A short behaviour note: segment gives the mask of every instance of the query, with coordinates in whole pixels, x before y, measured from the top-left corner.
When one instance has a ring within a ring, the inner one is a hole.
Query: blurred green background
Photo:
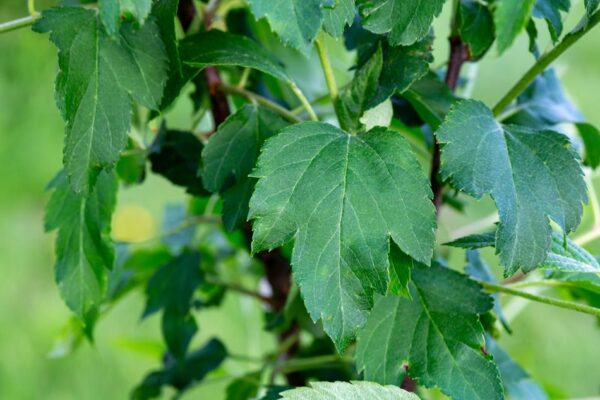
[[[53,277],[53,235],[43,234],[43,211],[46,200],[45,185],[60,168],[64,125],[54,104],[53,83],[56,70],[56,52],[45,36],[23,29],[0,35],[0,158],[3,164],[0,177],[0,399],[125,399],[132,387],[151,369],[158,367],[161,348],[157,318],[139,322],[143,301],[140,293],[127,297],[97,327],[95,345],[84,344],[74,355],[52,359],[49,355],[70,314],[60,299]],[[594,318],[543,306],[510,300],[507,312],[512,319],[514,336],[505,335],[500,342],[537,379],[549,388],[555,388],[555,398],[589,398],[600,395],[600,330]],[[217,334],[234,353],[259,356],[274,345],[261,331],[263,323],[259,308],[249,300],[229,295],[226,304],[227,312],[203,311],[199,317],[200,332],[197,343]],[[184,194],[158,178],[151,178],[141,187],[122,190],[115,218],[114,234],[116,238],[141,240],[157,235],[165,202],[183,201]],[[575,46],[556,65],[568,93],[590,121],[600,127],[600,32],[599,28]],[[466,66],[465,73],[477,76],[472,96],[492,105],[534,60],[526,48],[526,39],[522,36],[517,45],[500,58],[493,52],[478,67]],[[230,361],[205,385],[187,393],[186,398],[220,399],[228,376],[239,376],[252,366]],[[473,209],[465,217],[446,210],[447,222],[440,229],[440,238],[451,237],[480,218],[492,214],[493,208],[488,199],[473,203]],[[436,23],[435,65],[441,65],[446,58],[447,10]],[[0,22],[26,15],[26,0],[0,0]],[[173,115],[173,125],[190,111],[184,100]],[[576,4],[566,26],[573,26],[581,12],[581,0]],[[581,229],[574,236],[584,233],[591,227],[591,213],[588,207]],[[453,267],[462,267],[464,252],[450,254]],[[321,75],[304,84],[322,90]],[[587,249],[600,254],[600,240],[587,243]],[[39,10],[52,4],[48,1],[38,3]],[[600,179],[594,179],[599,190]]]

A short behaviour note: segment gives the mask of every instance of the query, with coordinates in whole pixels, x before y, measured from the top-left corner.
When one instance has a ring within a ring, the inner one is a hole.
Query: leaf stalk
[[[239,96],[255,102],[260,105],[280,115],[290,121],[296,123],[301,122],[301,119],[299,118],[290,111],[266,98],[254,93],[239,87],[226,84],[222,83],[220,87],[222,91],[231,95]]]

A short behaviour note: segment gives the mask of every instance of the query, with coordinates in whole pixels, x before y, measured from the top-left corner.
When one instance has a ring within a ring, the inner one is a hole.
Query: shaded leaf
[[[258,372],[250,373],[243,376],[232,381],[226,388],[226,400],[250,400],[256,397],[260,388],[261,378],[262,373],[259,370]]]
[[[434,264],[431,268],[419,267],[414,269],[410,289],[412,300],[389,295],[378,299],[365,327],[359,332],[356,356],[357,366],[364,374],[365,379],[385,384],[400,384],[404,373],[406,363],[410,376],[425,387],[439,387],[444,393],[453,398],[484,399],[503,399],[502,385],[495,364],[480,351],[484,346],[484,332],[478,317],[492,308],[493,302],[491,297],[483,292],[481,286],[460,273]]]
[[[352,136],[328,124],[308,122],[288,127],[266,142],[259,158],[258,167],[252,176],[260,178],[250,203],[250,218],[254,219],[253,252],[275,248],[295,237],[292,265],[307,308],[313,320],[322,319],[325,330],[340,350],[344,349],[365,321],[375,293],[386,293],[388,277],[389,237],[405,252],[422,263],[429,263],[432,255],[435,214],[428,182],[408,144],[400,134],[378,128],[359,136]]]
[[[451,106],[457,99],[453,94],[445,83],[441,81],[437,75],[431,72],[414,83],[403,95],[410,103],[414,108],[420,117],[433,129],[437,129],[442,122],[449,111]]]
[[[176,185],[184,187],[188,193],[197,196],[208,195],[202,184],[202,180],[198,175],[201,154],[203,150],[203,146],[199,139],[195,137],[192,133],[167,129],[163,123],[154,141],[150,148],[149,155],[152,171],[163,176],[171,182]]]
[[[473,0],[461,0],[458,13],[459,21],[459,32],[462,39],[469,49],[470,56],[476,58],[482,56],[491,46],[495,39],[495,34],[493,16],[488,6],[477,1]]]
[[[570,0],[537,0],[533,10],[533,16],[540,18],[544,18],[546,20],[551,37],[553,42],[557,42],[561,35],[563,30],[563,25],[561,12],[568,12],[571,5]]]
[[[593,169],[596,169],[600,163],[600,132],[597,128],[590,124],[584,123],[578,123],[577,127],[579,134],[583,141],[585,149],[585,154],[584,163],[589,166]]]
[[[263,142],[289,124],[281,118],[272,112],[252,104],[244,106],[226,120],[210,138],[202,153],[202,161],[201,174],[205,188],[214,193],[221,192],[224,201],[223,212],[224,226],[231,231],[246,221],[248,213],[248,205],[256,180],[248,177],[255,165]]]
[[[496,249],[507,276],[513,274],[520,268],[528,272],[543,262],[551,244],[551,229],[547,218],[551,218],[566,232],[570,232],[579,224],[582,212],[582,203],[587,201],[586,188],[577,155],[570,146],[569,139],[564,135],[551,131],[536,131],[513,125],[502,125],[496,122],[490,110],[480,102],[469,100],[455,104],[436,134],[442,146],[442,176],[450,181],[453,186],[477,198],[490,193],[500,213],[500,222],[496,237]]]
[[[502,53],[511,46],[516,38],[526,27],[533,10],[536,0],[501,0],[496,2],[496,8],[494,14],[495,27],[497,38],[497,48],[499,53]]]

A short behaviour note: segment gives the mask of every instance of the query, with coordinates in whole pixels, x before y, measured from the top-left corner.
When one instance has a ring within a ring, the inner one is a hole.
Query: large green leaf
[[[546,257],[536,268],[560,272],[593,273],[600,273],[600,266],[597,260],[584,249],[572,241],[557,233],[552,233],[551,244]],[[486,247],[494,247],[496,244],[496,232],[488,232],[488,233],[473,235],[461,238],[445,245],[456,247],[470,249],[476,249]]]
[[[291,80],[281,63],[274,59],[272,55],[254,41],[246,37],[216,30],[213,30],[191,36],[181,42],[181,58],[184,63],[193,67],[202,68],[213,65],[222,66],[238,66],[255,69],[285,81]]]
[[[389,33],[389,40],[391,45],[410,45],[424,38],[429,32],[432,21],[441,11],[445,1],[446,0],[359,0],[357,2],[360,11],[364,18],[362,22],[363,26],[370,31],[377,34]]]
[[[515,39],[526,27],[533,10],[536,0],[500,0],[495,2],[496,6],[494,17],[497,39],[497,47],[500,54],[512,45]]]
[[[65,171],[75,192],[86,191],[94,182],[101,169],[112,167],[118,159],[119,153],[126,145],[132,109],[131,96],[144,106],[155,109],[160,102],[166,78],[167,61],[164,46],[158,35],[158,29],[154,21],[148,21],[141,29],[135,29],[130,22],[121,27],[118,41],[112,39],[106,32],[95,11],[82,8],[53,8],[43,12],[42,18],[35,23],[33,29],[39,32],[50,32],[50,37],[59,49],[59,72],[56,85],[58,104],[67,123],[64,156]]]
[[[474,197],[480,198],[485,194],[491,194],[499,210],[500,222],[496,237],[496,250],[509,276],[521,268],[527,272],[536,267],[545,259],[551,243],[551,229],[548,220],[549,216],[566,232],[573,230],[580,222],[583,202],[587,201],[586,188],[577,155],[570,146],[569,139],[564,135],[551,131],[534,131],[523,127],[500,125],[494,118],[490,110],[480,102],[469,100],[455,104],[436,134],[442,146],[442,176],[450,181],[455,188],[462,190]]]
[[[323,27],[326,32],[335,37],[341,37],[346,26],[352,24],[356,14],[355,5],[355,0],[336,0],[333,8],[329,8],[327,7],[323,8],[323,14],[324,18],[323,23]]]
[[[267,110],[262,109],[255,105],[246,105],[239,110],[220,125],[217,131],[210,139],[202,152],[202,161],[201,174],[205,188],[212,192],[221,192],[224,201],[223,212],[224,225],[227,229],[232,230],[247,220],[248,205],[256,180],[248,177],[255,165],[263,142],[289,124],[277,115]]]
[[[256,18],[266,18],[268,21],[272,30],[279,36],[283,43],[298,50],[308,57],[313,43],[322,25],[324,16],[322,6],[328,2],[328,0],[249,0],[250,6]]]
[[[321,318],[325,329],[340,350],[345,348],[365,321],[372,304],[374,293],[385,293],[388,279],[388,257],[390,237],[404,252],[421,262],[429,264],[434,241],[435,215],[428,183],[408,143],[399,134],[379,128],[358,136],[350,135],[328,124],[309,122],[288,127],[265,143],[254,176],[259,179],[250,203],[250,218],[254,219],[253,251],[275,248],[295,237],[295,243],[292,260],[296,281],[301,289],[307,309],[314,320]]]
[[[434,264],[431,268],[418,267],[413,270],[413,278],[410,287],[412,300],[390,295],[378,299],[365,327],[359,332],[356,356],[358,369],[363,371],[365,379],[385,384],[400,384],[406,367],[411,377],[425,387],[438,387],[451,398],[476,399],[503,399],[502,385],[495,365],[482,351],[485,345],[483,331],[478,315],[489,311],[493,304],[491,297],[483,292],[479,285],[458,272]]]
[[[372,382],[357,381],[353,382],[312,382],[310,387],[304,387],[292,389],[281,393],[282,399],[293,400],[336,400],[340,399],[349,400],[418,400],[419,398],[416,394],[408,392],[395,386],[382,386]]]
[[[110,237],[111,220],[116,201],[117,181],[114,173],[103,172],[99,176],[94,190],[87,196],[72,191],[65,174],[61,171],[48,187],[54,191],[46,208],[45,225],[46,231],[59,230],[56,242],[56,279],[61,295],[71,310],[87,323],[103,299],[106,289],[107,271],[113,267],[114,259],[114,247]]]

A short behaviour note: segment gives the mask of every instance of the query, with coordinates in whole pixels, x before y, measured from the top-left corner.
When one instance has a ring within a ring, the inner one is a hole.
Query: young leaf
[[[584,249],[572,241],[557,233],[552,233],[551,244],[545,259],[536,267],[542,269],[560,272],[593,273],[600,273],[600,266],[595,258]],[[494,247],[496,244],[496,233],[490,232],[488,233],[468,236],[446,244],[446,245],[456,247],[470,249],[476,249],[486,247]]]
[[[585,149],[585,156],[584,160],[585,164],[589,166],[593,169],[596,169],[600,163],[600,132],[597,128],[590,124],[584,123],[578,123],[577,126],[578,131],[583,141]]]
[[[145,400],[160,397],[163,386],[170,386],[176,389],[180,394],[190,387],[193,383],[201,382],[207,374],[219,367],[227,357],[227,350],[221,341],[215,338],[210,340],[201,348],[187,355],[185,359],[179,363],[168,361],[163,369],[152,372],[145,377],[143,381],[131,394],[131,398],[135,400]]]
[[[497,48],[499,53],[502,53],[512,45],[515,39],[526,26],[529,20],[535,4],[536,0],[500,0],[496,2],[496,9],[494,15],[497,39]]]
[[[289,46],[298,50],[306,56],[309,55],[314,41],[322,25],[324,17],[322,7],[328,0],[249,0],[250,6],[257,19],[266,18],[268,21],[272,30],[278,35],[285,45]]]
[[[434,264],[431,268],[418,267],[413,270],[413,277],[410,289],[412,300],[389,295],[378,299],[365,327],[359,332],[356,356],[357,366],[364,374],[365,379],[385,384],[399,385],[405,369],[403,363],[407,364],[409,374],[421,385],[428,387],[438,386],[444,393],[453,398],[478,399],[503,399],[503,393],[501,381],[495,365],[481,350],[484,346],[484,333],[478,317],[492,308],[493,302],[490,296],[484,293],[479,285],[458,272]]]
[[[470,55],[475,58],[482,56],[491,46],[495,39],[495,34],[493,16],[488,6],[475,0],[461,0],[458,13],[459,21],[459,29],[460,35],[464,43],[468,46]]]
[[[50,32],[50,38],[59,49],[59,72],[56,85],[58,104],[67,123],[64,156],[65,171],[75,192],[87,191],[93,184],[100,170],[111,167],[117,162],[120,151],[125,147],[130,124],[132,106],[130,96],[146,107],[154,109],[158,107],[166,78],[166,59],[164,47],[158,35],[156,24],[149,20],[141,29],[136,29],[130,24],[123,24],[118,42],[108,36],[95,11],[77,7],[53,8],[43,12],[42,17],[34,24],[33,29],[38,32]]]
[[[336,111],[339,117],[341,128],[349,132],[355,133],[364,128],[360,120],[367,109],[367,105],[370,99],[375,96],[383,63],[382,50],[380,46],[370,60],[357,71],[354,78],[348,86],[340,92],[339,97],[335,105]]]
[[[246,221],[248,213],[248,205],[256,180],[248,177],[255,165],[263,142],[289,124],[271,111],[262,109],[255,105],[246,105],[239,110],[220,125],[217,131],[209,140],[202,153],[202,164],[201,171],[204,187],[211,192],[221,192],[223,197],[223,220],[226,228],[232,230]]]
[[[153,0],[120,0],[119,2],[123,16],[127,19],[132,18],[140,24],[144,24],[152,9],[152,4]]]
[[[548,397],[541,387],[500,347],[496,341],[489,336],[486,337],[487,350],[495,359],[507,393],[512,400],[546,400]]]
[[[426,1],[416,0],[358,0],[357,3],[360,11],[363,17],[362,23],[365,28],[374,33],[379,34],[389,33],[389,41],[392,46],[401,45],[411,45],[425,37],[429,32],[431,24],[434,18],[440,14],[445,0],[430,0]]]
[[[181,58],[184,63],[192,67],[201,68],[212,65],[221,66],[238,66],[255,69],[285,81],[291,80],[281,63],[274,59],[272,55],[254,41],[246,37],[216,30],[213,30],[191,36],[181,42]]]
[[[259,370],[258,372],[250,373],[234,380],[227,386],[226,393],[226,400],[246,400],[255,399],[261,386],[261,376],[262,374]]]
[[[323,29],[332,36],[337,38],[342,36],[347,25],[351,25],[355,17],[356,12],[355,7],[355,0],[336,0],[333,8],[323,7]]]
[[[200,163],[200,156],[203,149],[202,142],[191,133],[182,131],[168,130],[164,124],[162,124],[154,142],[150,147],[149,158],[153,172],[162,175],[174,184],[180,186],[185,187],[187,192],[196,196],[208,195],[202,184],[202,180],[197,174]]]
[[[533,10],[533,16],[540,18],[544,18],[546,20],[551,37],[553,42],[557,42],[561,35],[563,30],[563,25],[561,11],[568,12],[571,5],[569,0],[537,0]]]
[[[570,232],[579,224],[582,212],[582,203],[587,201],[586,188],[577,155],[570,146],[569,138],[553,131],[534,131],[523,127],[502,125],[496,122],[490,110],[480,102],[467,100],[455,105],[436,134],[442,146],[442,176],[450,181],[455,188],[462,190],[474,197],[480,198],[485,194],[491,194],[499,210],[500,222],[496,237],[496,249],[502,263],[506,268],[506,275],[512,275],[520,268],[529,272],[544,260],[551,243],[551,229],[547,218],[551,218],[566,232]]]
[[[386,293],[388,277],[389,236],[405,253],[426,264],[430,263],[434,238],[435,215],[428,183],[409,145],[401,135],[379,128],[359,136],[352,136],[328,124],[309,122],[288,127],[264,144],[257,167],[252,176],[260,178],[250,202],[250,218],[254,219],[253,251],[275,248],[295,237],[292,265],[308,311],[314,320],[321,319],[325,329],[340,351],[344,349],[365,321],[375,293]]]
[[[56,242],[56,279],[61,295],[68,306],[80,319],[89,324],[91,316],[103,300],[106,289],[106,274],[114,265],[114,247],[110,237],[111,220],[116,201],[117,181],[114,173],[103,172],[99,175],[95,188],[87,197],[73,192],[64,172],[60,172],[49,185],[53,192],[46,209],[45,224],[46,231],[59,230]]]
[[[352,400],[365,400],[369,399],[388,400],[420,400],[417,395],[394,386],[382,386],[372,382],[356,381],[354,382],[310,382],[311,387],[302,387],[289,390],[281,393],[282,399],[293,400],[335,400],[339,399]]]
[[[116,37],[121,24],[120,18],[121,12],[119,2],[118,0],[98,0],[98,6],[101,19],[107,31],[111,36]]]

